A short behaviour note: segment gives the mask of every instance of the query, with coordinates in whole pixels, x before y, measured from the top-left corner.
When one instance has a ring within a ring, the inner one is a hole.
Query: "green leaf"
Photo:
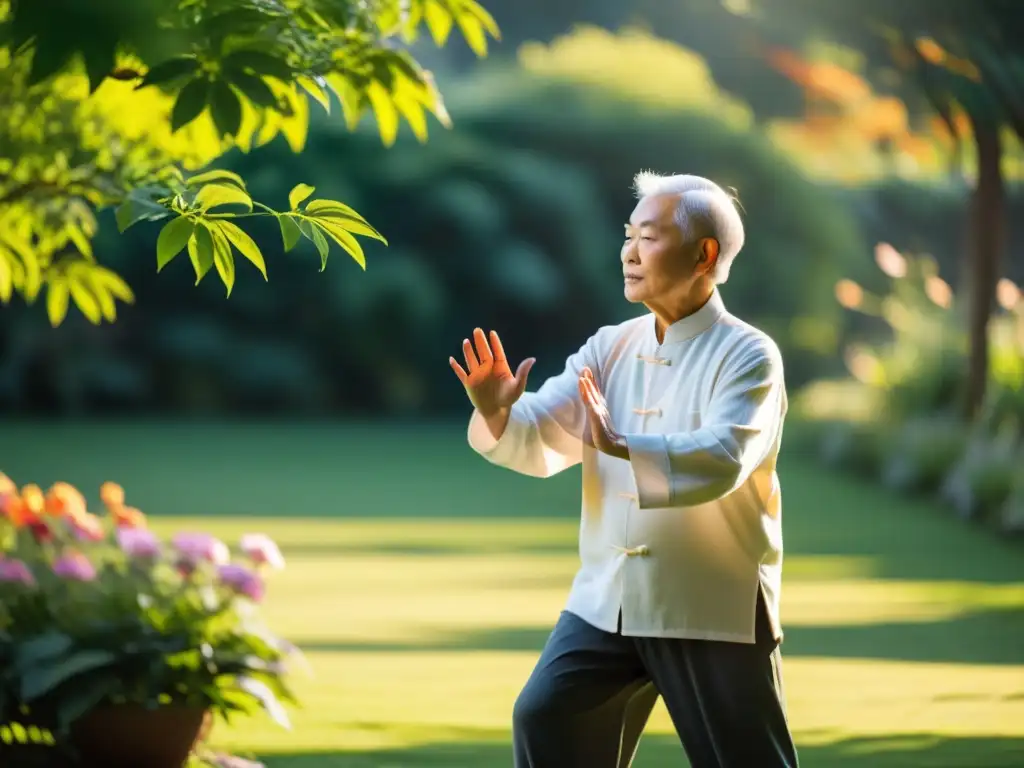
[[[221,227],[213,226],[210,231],[214,245],[214,264],[219,275],[227,290],[227,297],[230,297],[235,280],[235,266],[230,244]]]
[[[278,99],[272,90],[260,76],[248,73],[238,69],[225,70],[225,74],[231,83],[241,91],[250,101],[259,106],[275,108],[278,106]]]
[[[66,231],[70,240],[76,247],[82,255],[89,259],[93,259],[93,253],[90,241],[79,227],[76,224],[72,223],[67,226]]]
[[[71,298],[82,313],[92,324],[99,325],[102,319],[102,314],[99,303],[88,285],[84,283],[74,274],[70,274],[66,277]]]
[[[326,90],[327,84],[323,77],[319,76],[310,77],[303,75],[297,78],[298,84],[313,98],[321,105],[325,112],[329,114],[331,110],[331,103]]]
[[[94,30],[94,32],[101,32],[93,38],[90,45],[81,51],[84,67],[86,71],[89,84],[89,95],[93,94],[114,68],[118,41],[115,36],[110,35],[110,29]]]
[[[134,190],[115,211],[115,217],[120,233],[124,232],[135,223],[145,220],[151,221],[169,217],[172,212],[159,203],[144,196],[146,191],[140,190]]]
[[[281,215],[278,218],[283,240],[284,249],[286,253],[291,251],[299,241],[302,235],[299,226],[291,216]]]
[[[31,304],[37,297],[42,285],[42,276],[41,267],[38,258],[33,258],[24,262],[25,270],[25,276],[24,285],[22,289],[23,295],[26,301]]]
[[[295,72],[287,62],[261,51],[245,50],[232,53],[223,62],[224,66],[235,69],[250,70],[257,75],[274,77],[284,82],[291,82]]]
[[[242,120],[242,107],[238,95],[226,81],[218,79],[212,83],[209,96],[211,112],[214,122],[221,136],[236,136],[240,129]]]
[[[361,88],[357,89],[350,78],[343,73],[335,72],[328,75],[328,83],[342,105],[342,111],[348,130],[353,131],[357,128],[364,111],[364,94]]]
[[[424,14],[427,25],[437,46],[442,47],[446,44],[453,22],[452,16],[446,8],[437,0],[426,0]]]
[[[474,0],[463,0],[464,6],[467,12],[471,14],[479,20],[485,29],[494,39],[501,40],[501,34],[500,29],[496,21],[490,13],[482,6]]]
[[[387,240],[360,215],[353,209],[337,201],[325,200],[314,200],[307,205],[305,211],[307,215],[312,216],[319,220],[327,220],[350,232],[374,238],[387,245]]]
[[[205,76],[189,81],[179,92],[172,110],[171,123],[172,133],[177,131],[182,127],[190,123],[200,115],[206,107],[210,91],[210,81]]]
[[[317,220],[317,225],[335,240],[356,262],[362,269],[366,270],[366,264],[365,255],[361,246],[357,240],[348,232],[340,226],[329,220]]]
[[[227,184],[213,183],[205,186],[200,190],[195,199],[195,204],[205,211],[217,207],[227,205],[241,205],[248,211],[252,210],[253,205],[251,197],[247,193],[236,186]]]
[[[405,119],[419,142],[424,143],[428,140],[428,129],[426,117],[426,111],[422,104],[413,99],[396,95],[393,101],[400,114]]]
[[[170,221],[162,228],[157,240],[157,271],[159,272],[185,248],[194,230],[194,224],[192,220],[182,216]]]
[[[197,278],[195,285],[199,285],[202,280],[214,263],[214,243],[210,232],[205,223],[198,222],[187,244],[189,255]]]
[[[469,47],[480,57],[486,56],[488,47],[487,40],[481,21],[474,16],[468,13],[461,13],[457,16],[456,21]]]
[[[260,271],[266,281],[268,278],[265,261],[263,256],[257,245],[249,235],[239,227],[230,221],[218,220],[216,224],[231,244],[249,261]]]
[[[303,183],[299,183],[289,192],[289,204],[292,211],[297,210],[299,205],[311,195],[315,191],[315,187]]]
[[[189,186],[198,186],[213,182],[224,183],[231,183],[244,190],[247,188],[242,177],[236,173],[227,170],[219,169],[214,169],[191,177],[185,182]]]
[[[17,669],[54,659],[71,651],[75,645],[75,641],[66,633],[56,630],[51,630],[18,643],[14,656],[14,665]]]
[[[92,290],[101,312],[104,319],[112,323],[116,318],[116,306],[112,294],[102,281],[96,279],[94,269],[82,270],[80,279],[88,283]]]
[[[46,301],[47,313],[52,326],[56,328],[62,323],[67,314],[69,297],[69,287],[67,281],[62,277],[53,277],[48,283],[47,297]]]
[[[96,265],[91,265],[89,271],[94,283],[102,287],[111,295],[122,300],[123,302],[131,304],[134,303],[135,298],[131,289],[123,279],[114,272],[104,267]]]
[[[80,650],[70,655],[42,666],[34,667],[24,670],[21,678],[20,692],[22,700],[29,704],[37,698],[46,694],[58,686],[84,673],[117,664],[117,656],[112,652],[101,650]]]
[[[13,296],[14,282],[15,284],[13,262],[6,255],[4,250],[0,248],[0,302],[7,304]]]
[[[315,245],[321,257],[321,271],[325,270],[329,251],[329,245],[324,235],[319,226],[313,226],[311,229],[311,234],[310,238]]]
[[[32,63],[28,82],[30,86],[38,83],[63,70],[70,60],[74,52],[73,48],[45,39],[38,39],[36,43],[32,57]]]
[[[199,70],[199,61],[193,56],[181,56],[169,59],[154,66],[150,69],[136,88],[140,89],[152,85],[166,83],[182,77],[195,75]]]
[[[396,142],[399,126],[398,111],[385,85],[375,79],[367,85],[366,94],[373,109],[377,121],[379,134],[384,145],[390,147]]]

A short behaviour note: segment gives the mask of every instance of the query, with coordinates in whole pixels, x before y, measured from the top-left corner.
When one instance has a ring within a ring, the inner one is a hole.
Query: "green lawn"
[[[7,426],[0,431],[0,468],[21,482],[66,479],[92,490],[105,478],[123,481],[131,501],[156,516],[160,530],[207,529],[234,541],[244,531],[265,531],[278,539],[290,564],[272,583],[267,609],[275,625],[306,649],[313,675],[297,682],[306,706],[294,714],[294,731],[284,732],[263,719],[217,735],[224,746],[257,753],[272,768],[390,767],[509,768],[508,734],[510,707],[559,611],[575,567],[577,472],[543,482],[488,467],[465,447],[462,426],[224,426],[180,425]],[[925,503],[915,504],[821,471],[810,459],[790,453],[782,470],[787,555],[783,596],[787,688],[791,718],[806,766],[987,768],[1024,765],[1024,551],[957,522]],[[636,768],[686,765],[664,709],[658,708],[640,748]]]

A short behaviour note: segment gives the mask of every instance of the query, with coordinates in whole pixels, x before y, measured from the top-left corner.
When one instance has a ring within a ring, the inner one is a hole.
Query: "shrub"
[[[897,429],[893,441],[886,444],[881,467],[881,479],[888,486],[908,492],[933,492],[938,490],[946,476],[963,455],[968,441],[968,434],[964,424],[956,418],[920,418],[912,420]]]

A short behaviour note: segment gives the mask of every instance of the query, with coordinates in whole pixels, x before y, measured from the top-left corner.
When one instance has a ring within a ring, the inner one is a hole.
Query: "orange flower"
[[[37,517],[42,516],[46,508],[45,497],[40,487],[35,484],[26,484],[21,491],[21,499],[29,513]]]
[[[915,42],[915,46],[918,52],[925,60],[934,65],[942,64],[948,58],[948,54],[942,46],[937,43],[933,38],[918,38]]]
[[[86,512],[71,519],[71,527],[76,536],[81,540],[98,541],[102,540],[106,535],[100,518],[93,514]]]
[[[104,505],[111,511],[123,507],[125,502],[125,494],[123,488],[116,483],[108,481],[102,484],[100,490],[100,498]]]
[[[861,305],[864,295],[863,290],[860,285],[853,281],[848,279],[843,279],[838,281],[835,287],[835,295],[838,302],[841,306],[847,309],[855,309]]]
[[[146,528],[147,524],[145,516],[139,509],[132,507],[121,507],[110,510],[118,528]]]
[[[0,509],[5,517],[16,527],[22,527],[38,519],[31,514],[21,497],[16,494],[7,494],[0,497]]]
[[[943,309],[947,309],[952,305],[953,295],[951,287],[941,278],[937,276],[930,276],[925,283],[925,293],[932,302]]]
[[[11,494],[17,494],[17,485],[7,476],[4,473],[0,472],[0,496]]]
[[[84,496],[73,486],[64,482],[56,482],[46,494],[45,503],[46,513],[53,517],[77,517],[86,513],[87,505]]]

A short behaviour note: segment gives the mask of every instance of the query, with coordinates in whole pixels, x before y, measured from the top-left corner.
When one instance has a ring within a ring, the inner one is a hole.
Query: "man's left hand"
[[[625,439],[615,430],[606,401],[597,384],[589,367],[585,367],[579,379],[579,388],[582,402],[587,410],[587,427],[583,439],[590,438],[588,442],[605,454],[622,459],[629,459],[629,454]]]

